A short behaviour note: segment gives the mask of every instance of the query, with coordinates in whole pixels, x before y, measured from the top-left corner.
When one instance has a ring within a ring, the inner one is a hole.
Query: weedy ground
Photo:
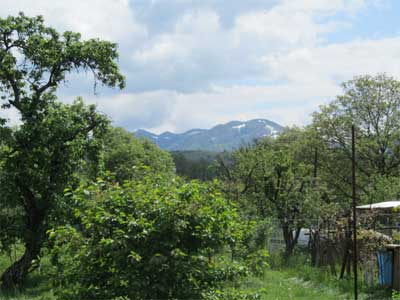
[[[261,296],[261,300],[347,300],[354,299],[353,291],[353,283],[352,279],[348,279],[338,280],[331,275],[327,269],[317,269],[310,266],[306,257],[299,255],[295,255],[291,260],[284,263],[279,259],[271,257],[271,266],[265,272],[263,276],[257,277],[249,277],[242,281],[239,288],[245,291],[252,292],[258,292]],[[55,300],[51,288],[49,275],[44,271],[50,262],[45,258],[42,262],[42,267],[31,273],[27,282],[23,289],[0,294],[0,300]],[[361,286],[359,296],[359,300],[388,300],[392,299],[390,290],[381,288],[377,286],[365,288],[360,281]],[[5,256],[0,256],[0,271],[4,270],[10,263],[10,258]]]

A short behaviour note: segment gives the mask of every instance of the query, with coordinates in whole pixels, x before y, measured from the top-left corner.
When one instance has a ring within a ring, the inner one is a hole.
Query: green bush
[[[202,184],[198,182],[185,183],[178,179],[165,177],[159,176],[146,176],[141,181],[127,182],[122,186],[104,181],[80,188],[73,193],[66,193],[76,205],[75,215],[80,225],[62,227],[48,233],[54,242],[53,261],[57,269],[54,273],[55,292],[59,299],[87,300],[94,299],[203,299],[206,292],[217,288],[224,282],[246,272],[244,267],[228,268],[220,263],[217,255],[223,247],[240,239],[242,233],[236,210],[221,196],[215,184]]]
[[[392,300],[396,300],[400,299],[400,292],[396,291],[397,290],[392,290]]]

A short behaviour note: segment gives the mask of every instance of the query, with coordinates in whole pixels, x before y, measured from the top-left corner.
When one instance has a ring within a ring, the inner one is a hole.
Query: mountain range
[[[210,129],[193,129],[180,134],[176,133],[166,132],[158,135],[145,130],[140,129],[135,132],[135,136],[146,138],[158,145],[162,149],[170,151],[190,151],[194,150],[209,151],[215,151],[219,152],[225,150],[230,151],[259,139],[267,136],[274,137],[283,130],[282,126],[272,121],[265,119],[256,119],[245,122],[239,121],[233,121],[215,126]]]

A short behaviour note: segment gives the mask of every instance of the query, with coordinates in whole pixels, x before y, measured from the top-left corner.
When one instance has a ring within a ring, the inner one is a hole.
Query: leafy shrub
[[[266,269],[269,265],[267,261],[269,256],[269,252],[264,249],[262,249],[255,252],[249,254],[247,258],[247,264],[249,268],[250,272],[252,272],[254,275],[259,276],[263,275]]]
[[[396,291],[397,290],[392,290],[392,300],[399,300],[400,298],[400,292]]]
[[[216,184],[202,184],[197,182],[185,183],[178,179],[165,178],[161,176],[145,176],[141,181],[127,182],[122,186],[105,181],[100,181],[88,186],[83,186],[69,196],[76,204],[75,216],[80,222],[79,226],[65,226],[49,232],[54,244],[54,261],[57,269],[54,278],[56,293],[59,299],[108,299],[203,299],[205,292],[217,287],[223,282],[244,272],[243,268],[225,268],[219,263],[216,254],[226,245],[232,243],[241,238],[241,229],[236,211],[219,193]]]

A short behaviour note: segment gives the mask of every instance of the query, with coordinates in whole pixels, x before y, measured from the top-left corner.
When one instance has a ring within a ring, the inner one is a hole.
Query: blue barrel
[[[391,251],[379,251],[377,255],[378,261],[378,270],[379,268],[378,280],[379,284],[389,286],[393,285],[392,284],[392,277],[393,261],[392,256],[393,258],[393,252]]]

